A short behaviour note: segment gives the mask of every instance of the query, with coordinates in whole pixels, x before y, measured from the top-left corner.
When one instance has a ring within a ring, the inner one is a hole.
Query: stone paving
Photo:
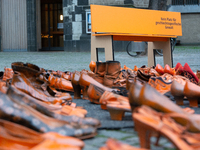
[[[11,62],[22,62],[26,63],[27,62],[32,63],[46,69],[66,71],[72,71],[72,72],[76,70],[80,71],[83,69],[89,70],[90,56],[90,52],[0,52],[0,71],[4,71],[4,67],[11,68]],[[127,143],[136,147],[140,147],[139,142],[138,136],[136,131],[134,131],[134,127],[132,128],[127,128],[116,130],[107,130],[103,129],[98,131],[98,135],[90,139],[84,140],[85,144],[84,150],[98,150],[102,146],[103,146],[108,138],[114,138],[122,142]],[[193,71],[200,70],[200,46],[176,46],[173,55],[173,61],[174,67],[178,61],[183,65],[187,62]],[[120,61],[122,67],[125,65],[130,68],[134,68],[134,65],[140,67],[143,65],[147,65],[147,55],[136,57],[132,57],[127,54],[125,50],[122,52],[115,52],[115,60]],[[159,142],[159,146],[152,145],[152,150],[170,150],[175,149],[173,145],[165,138],[161,138]],[[156,56],[156,63],[163,65],[163,56]],[[104,53],[99,53],[99,57],[101,61],[105,61]],[[152,143],[156,141],[156,138],[151,138]]]

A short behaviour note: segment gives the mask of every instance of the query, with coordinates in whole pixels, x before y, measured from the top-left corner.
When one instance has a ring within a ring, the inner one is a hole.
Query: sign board
[[[95,5],[91,5],[91,12],[92,28],[92,32],[119,33],[128,34],[149,35],[159,35],[178,36],[182,36],[181,12],[174,12],[155,10],[140,9],[134,8],[115,7],[111,6]],[[104,17],[99,17],[99,16],[103,16]],[[103,21],[103,26],[102,24]]]

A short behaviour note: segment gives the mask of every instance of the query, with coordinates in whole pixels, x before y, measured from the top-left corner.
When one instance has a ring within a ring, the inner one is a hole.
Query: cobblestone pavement
[[[22,62],[26,63],[27,62],[35,64],[42,68],[55,70],[68,71],[72,71],[85,69],[89,70],[90,56],[90,52],[0,52],[0,71],[3,71],[5,66],[11,68],[11,62]],[[98,135],[90,139],[84,140],[85,144],[84,150],[96,150],[100,147],[104,145],[106,140],[111,137],[117,139],[122,142],[127,143],[134,146],[139,147],[139,140],[137,134],[134,130],[134,128],[124,128],[126,129],[114,130],[98,130]],[[175,66],[178,61],[183,65],[187,62],[193,71],[196,72],[197,69],[200,70],[200,46],[176,46],[173,55],[173,63]],[[115,52],[115,60],[120,61],[122,67],[125,65],[130,68],[134,68],[134,65],[140,67],[143,65],[147,65],[147,55],[136,57],[132,57],[127,54],[125,51],[121,52]],[[152,149],[157,150],[165,150],[174,149],[173,145],[166,139],[162,138],[159,143],[160,146],[156,146],[152,144]],[[156,56],[156,63],[163,65],[163,56]],[[104,57],[104,53],[99,53],[99,57],[101,61],[105,61]],[[155,142],[156,138],[152,138],[151,141]]]

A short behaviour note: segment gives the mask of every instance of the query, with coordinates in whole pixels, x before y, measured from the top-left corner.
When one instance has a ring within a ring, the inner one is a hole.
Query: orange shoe
[[[85,73],[83,73],[85,72],[81,73],[79,81],[79,86],[80,84],[82,91],[83,89],[83,99],[85,99],[89,100],[88,93],[88,91],[87,93],[90,84],[92,84],[98,87],[99,88],[103,89],[104,91],[106,90],[110,91],[114,90],[110,88],[105,86],[94,79]],[[89,97],[92,98],[94,97]]]
[[[183,66],[178,62],[175,67],[174,70],[175,68],[176,75],[183,75]]]
[[[53,75],[50,75],[48,79],[49,85],[51,87],[53,87],[60,90],[69,91],[73,91],[73,87],[71,81],[65,79],[61,77],[62,78],[57,77]]]
[[[3,77],[2,81],[6,81],[8,79],[12,79],[14,73],[12,69],[10,68],[6,68],[5,66],[4,70]]]
[[[161,75],[165,74],[164,73],[164,70],[162,66],[159,64],[157,64],[155,68],[156,71]]]
[[[93,61],[91,61],[89,65],[90,70],[93,72],[95,71],[96,63]]]
[[[77,71],[73,72],[73,73],[71,81],[73,87],[74,93],[74,99],[81,99],[81,88],[79,82],[81,73]]]
[[[157,77],[152,77],[150,78],[148,83],[159,92],[163,94],[164,94],[170,91],[172,82],[173,80],[173,76],[167,73],[166,73],[162,75]]]
[[[172,75],[175,75],[175,69],[170,67],[167,63],[164,68],[164,73],[168,73]]]
[[[199,80],[197,76],[196,76],[189,66],[188,63],[185,63],[184,67],[183,68],[183,72],[184,76],[190,80],[192,82],[196,84],[198,84]]]
[[[198,107],[198,101],[200,98],[200,87],[197,85],[189,81],[187,81],[184,87],[183,93],[185,97],[186,96],[189,101],[190,105],[190,107]]]
[[[106,62],[96,62],[95,70],[94,71],[94,75],[92,76],[93,78],[94,79],[100,83],[103,84],[104,80],[104,76],[106,68]]]
[[[142,148],[146,148],[151,149],[151,140],[152,135],[160,135],[158,136],[157,137],[157,143],[158,141],[160,136],[162,136],[166,138],[178,149],[185,149],[190,150],[199,149],[200,147],[199,143],[200,141],[199,137],[199,133],[194,133],[186,131],[185,127],[182,126],[178,123],[174,121],[173,116],[173,115],[183,119],[181,114],[177,113],[167,115],[164,113],[155,111],[155,110],[147,106],[143,105],[144,106],[139,107],[134,111],[132,115],[135,126],[135,128],[138,133],[138,134],[140,141],[140,145]]]
[[[148,150],[143,148],[134,147],[128,144],[124,143],[121,142],[116,140],[116,139],[109,138],[106,142],[106,145],[102,147],[101,146],[99,150]]]

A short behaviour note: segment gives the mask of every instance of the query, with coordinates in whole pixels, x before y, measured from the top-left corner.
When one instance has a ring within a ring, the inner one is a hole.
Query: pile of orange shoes
[[[126,67],[122,68],[118,66],[116,61],[112,62],[108,61],[109,62],[100,62],[100,64],[104,64],[105,68],[105,72],[98,73],[99,61],[91,71],[94,71],[94,74],[84,72],[77,74],[76,87],[80,86],[76,96],[81,99],[81,90],[83,90],[84,98],[89,100],[94,103],[100,104],[102,109],[107,109],[110,113],[112,120],[122,120],[125,112],[131,112],[134,124],[135,124],[134,128],[138,133],[141,147],[149,149],[150,147],[150,137],[154,136],[158,138],[157,141],[159,141],[159,137],[163,136],[169,139],[177,149],[199,149],[200,135],[200,115],[194,114],[194,110],[188,107],[182,108],[176,104],[182,103],[185,96],[190,102],[190,106],[194,107],[198,107],[198,100],[200,97],[200,88],[198,85],[199,81],[198,74],[194,74],[187,63],[182,68],[179,62],[175,68],[171,68],[167,64],[163,69],[159,64],[155,67],[149,67],[143,66],[138,69],[135,65],[134,70]],[[112,140],[105,143],[108,144],[100,149],[111,149],[117,145],[120,147],[122,144]],[[176,103],[164,95],[166,92],[170,92],[177,98],[183,98]],[[135,148],[125,144],[124,146],[133,149]],[[100,70],[104,70],[104,66]],[[108,72],[107,68],[111,68]],[[76,91],[74,87],[74,92]]]
[[[192,71],[187,63],[182,67],[179,62],[174,69],[167,65],[164,68],[158,64],[154,67],[149,67],[143,66],[139,68],[136,66],[132,69],[125,66],[122,68],[120,62],[116,61],[96,62],[91,62],[89,65],[90,71],[88,70],[69,72],[46,70],[30,63],[15,62],[11,64],[12,68],[4,68],[4,72],[0,72],[0,118],[3,123],[0,123],[0,131],[5,144],[0,143],[0,148],[9,148],[9,140],[13,141],[13,147],[19,145],[28,149],[41,149],[56,148],[52,145],[60,145],[60,149],[64,149],[67,146],[77,149],[82,149],[84,145],[79,139],[84,139],[94,137],[97,133],[97,129],[100,125],[100,121],[94,118],[86,117],[87,111],[82,107],[77,107],[72,99],[86,99],[96,104],[100,104],[102,109],[109,111],[112,120],[122,120],[125,112],[131,112],[135,127],[140,139],[141,148],[150,148],[150,143],[149,139],[152,135],[158,137],[162,135],[169,139],[179,149],[186,147],[189,149],[199,148],[197,144],[200,140],[198,136],[200,129],[200,116],[195,114],[191,108],[182,108],[177,105],[184,105],[184,100],[189,100],[191,107],[198,107],[198,99],[200,99],[199,72],[195,73]],[[134,149],[133,147],[119,143],[114,140],[108,140],[107,145],[100,149],[113,149],[117,144],[123,148]],[[19,133],[12,133],[11,128],[5,128],[4,124],[17,127],[20,123]],[[169,92],[174,96],[176,103],[163,94]],[[21,140],[16,137],[23,137]],[[35,136],[40,137],[35,140]],[[74,97],[69,94],[73,93]],[[66,140],[73,142],[65,142]],[[28,131],[25,127],[28,127]],[[153,133],[150,135],[146,134]]]
[[[133,70],[125,66],[123,69],[118,61],[97,62],[95,63],[91,61],[89,66],[91,71],[89,72],[83,71],[79,72],[75,71],[72,78],[72,84],[74,88],[74,98],[81,98],[81,91],[83,94],[83,99],[87,99],[96,104],[100,104],[102,109],[106,109],[110,112],[111,120],[122,120],[125,112],[131,112],[131,108],[129,102],[128,95],[130,86],[133,82],[138,81],[141,85],[148,84],[150,85],[159,92],[163,94],[170,92],[175,96],[175,100],[182,96],[182,98],[187,95],[185,91],[183,95],[183,90],[178,93],[172,91],[178,90],[177,88],[173,88],[179,83],[183,87],[186,83],[190,83],[198,86],[199,79],[197,77],[192,71],[186,62],[183,68],[179,62],[174,69],[167,65],[163,68],[161,65],[157,64],[156,67],[149,67],[143,66],[139,68],[135,65]],[[194,99],[191,103],[191,106],[197,107],[197,101],[194,105]],[[182,101],[177,99],[177,105],[183,103],[183,98]],[[175,82],[178,82],[176,85]]]
[[[0,130],[1,134],[0,139],[0,149],[44,149],[81,149],[85,146],[81,139],[85,139],[93,137],[97,135],[97,128],[100,127],[100,121],[94,118],[86,117],[87,111],[82,107],[76,105],[76,103],[72,102],[72,98],[69,92],[73,92],[71,81],[72,72],[66,72],[47,70],[30,63],[15,62],[11,64],[11,68],[5,68],[0,74]]]

